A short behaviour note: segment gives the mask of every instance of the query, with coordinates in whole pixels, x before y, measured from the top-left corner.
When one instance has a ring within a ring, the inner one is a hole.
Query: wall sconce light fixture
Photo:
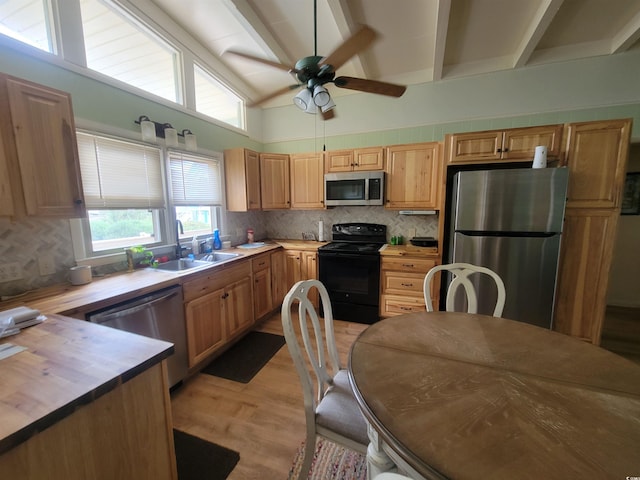
[[[170,147],[179,147],[179,141],[178,137],[181,136],[185,139],[185,146],[188,151],[197,151],[197,144],[196,137],[189,129],[185,129],[180,133],[169,123],[162,123],[151,120],[146,115],[143,115],[133,122],[141,126],[142,141],[153,143],[157,143],[157,137],[165,139],[165,146]]]

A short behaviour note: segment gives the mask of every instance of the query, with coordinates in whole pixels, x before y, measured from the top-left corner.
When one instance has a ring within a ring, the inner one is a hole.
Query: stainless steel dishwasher
[[[86,319],[92,322],[133,333],[174,343],[174,353],[167,359],[169,386],[173,387],[186,377],[188,366],[185,320],[183,310],[183,298],[181,286],[173,286],[119,303],[87,314]]]

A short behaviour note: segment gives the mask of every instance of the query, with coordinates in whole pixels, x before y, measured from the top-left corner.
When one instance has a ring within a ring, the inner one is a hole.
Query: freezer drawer
[[[561,236],[557,234],[531,237],[519,236],[508,237],[498,236],[467,235],[457,232],[454,236],[454,251],[453,262],[464,262],[487,267],[499,274],[505,284],[506,300],[503,317],[548,328],[552,326],[557,267]],[[478,296],[478,313],[492,314],[497,296],[496,288],[492,280],[478,275],[474,282]],[[456,310],[466,310],[466,303],[460,290],[456,299]]]

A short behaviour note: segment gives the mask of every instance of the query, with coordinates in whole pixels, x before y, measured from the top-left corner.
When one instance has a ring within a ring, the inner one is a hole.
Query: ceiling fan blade
[[[336,115],[335,108],[331,108],[333,109],[328,110],[325,112],[321,112],[323,120],[329,120],[333,118],[335,118]]]
[[[406,90],[406,86],[377,81],[351,77],[341,76],[334,79],[333,83],[338,87],[389,96],[398,97],[402,96]]]
[[[253,102],[248,103],[246,107],[254,107],[266,102],[276,97],[289,92],[303,86],[304,85],[298,84],[293,84],[273,92]]]
[[[353,56],[366,48],[372,44],[378,35],[375,31],[368,26],[364,25],[353,35],[344,42],[330,54],[319,62],[319,66],[326,65],[331,65],[335,71]]]
[[[257,62],[280,69],[289,72],[299,73],[294,67],[285,65],[277,62],[272,61],[241,52],[232,50],[228,50],[223,53],[223,55],[229,54],[237,56]]]

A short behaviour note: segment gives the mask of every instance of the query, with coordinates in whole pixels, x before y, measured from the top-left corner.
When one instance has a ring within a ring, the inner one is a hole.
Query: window
[[[122,11],[116,10],[115,6],[108,6],[97,0],[80,0],[82,17],[87,67],[131,85],[174,102],[180,103],[182,99],[180,93],[178,52],[170,44],[154,34],[148,29]]]
[[[210,74],[200,67],[194,64],[195,95],[196,99],[196,111],[204,114],[239,128],[244,128],[243,101],[229,89],[225,87]]]
[[[220,222],[222,199],[221,174],[221,159],[172,151],[168,151],[169,165],[171,200],[175,208],[176,219],[182,223],[184,233],[181,238],[190,239],[196,236],[209,234],[217,228],[221,228]]]
[[[53,46],[49,11],[45,0],[6,0],[0,2],[0,33],[47,52],[53,53]]]
[[[115,252],[121,252],[122,248],[135,245],[151,246],[163,243],[164,219],[163,210],[166,205],[164,196],[160,149],[131,142],[78,132],[77,137],[84,194],[88,213],[88,219],[84,226],[85,256]]]

